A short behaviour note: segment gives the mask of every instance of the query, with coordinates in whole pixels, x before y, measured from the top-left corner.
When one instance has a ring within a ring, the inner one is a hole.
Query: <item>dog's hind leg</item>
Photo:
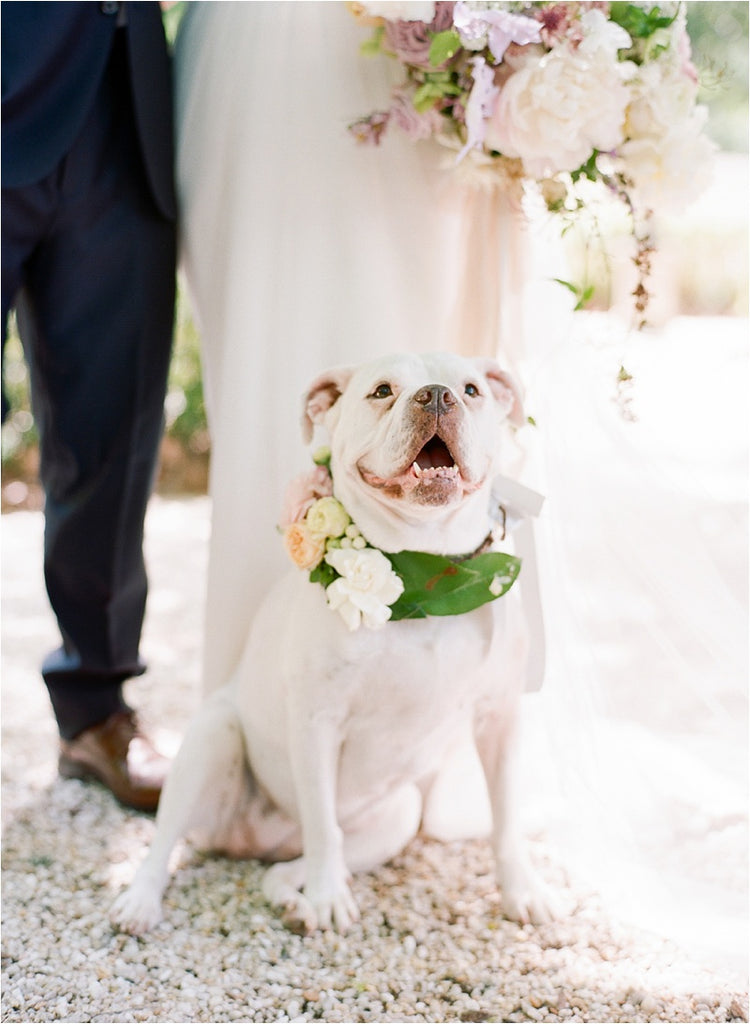
[[[111,911],[111,920],[124,931],[137,935],[145,933],[161,920],[161,899],[169,878],[169,858],[176,843],[194,827],[199,827],[207,836],[221,828],[232,809],[240,806],[246,785],[246,761],[243,735],[234,705],[225,690],[219,690],[204,704],[188,729],[168,776],[160,798],[154,838],[148,853],[129,888],[118,897]]]
[[[418,832],[422,809],[422,798],[417,786],[406,785],[342,823],[343,837],[343,854],[347,870],[352,874],[373,869],[395,857]],[[334,925],[341,933],[359,918],[359,912],[348,886],[332,900],[320,896],[308,886],[307,859],[303,856],[292,861],[272,865],[263,878],[263,894],[272,905],[283,910],[283,918],[289,926],[309,932]]]

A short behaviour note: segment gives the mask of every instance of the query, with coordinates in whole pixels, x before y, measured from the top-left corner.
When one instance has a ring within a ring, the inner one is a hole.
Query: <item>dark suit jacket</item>
[[[117,25],[117,4],[86,2],[5,2],[0,7],[2,22],[2,186],[15,187],[35,183],[51,172],[71,146],[90,109],[108,59]],[[137,128],[149,184],[158,209],[165,217],[174,218],[176,210],[173,173],[173,131],[171,66],[158,2],[126,3],[129,67]]]

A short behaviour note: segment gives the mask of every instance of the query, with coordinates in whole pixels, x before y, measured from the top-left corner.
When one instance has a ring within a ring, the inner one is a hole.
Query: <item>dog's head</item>
[[[323,374],[311,385],[305,399],[303,426],[308,442],[316,424],[325,424],[329,434],[334,491],[371,544],[392,551],[407,548],[445,553],[465,552],[486,536],[488,491],[493,477],[498,473],[504,425],[521,426],[524,420],[519,390],[514,380],[490,359],[470,359],[444,354],[388,356],[356,368],[338,368]]]

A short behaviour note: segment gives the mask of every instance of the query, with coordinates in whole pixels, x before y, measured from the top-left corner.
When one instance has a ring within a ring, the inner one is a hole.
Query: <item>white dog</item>
[[[462,561],[487,548],[491,539],[490,496],[508,426],[524,423],[518,387],[493,361],[435,354],[388,357],[358,368],[332,370],[313,383],[306,397],[304,418],[309,442],[316,423],[328,430],[333,494],[351,519],[343,544],[326,557],[327,578],[314,583],[297,567],[281,580],[260,609],[236,676],[206,701],[187,733],[162,795],[154,841],[130,888],[114,903],[113,920],[130,933],[141,934],[159,922],[171,848],[186,833],[210,850],[275,862],[264,875],[265,897],[308,930],[332,926],[344,931],[359,916],[349,885],[350,873],[372,869],[398,854],[419,830],[425,794],[453,743],[471,727],[488,786],[493,823],[491,837],[505,914],[520,921],[545,921],[550,914],[547,896],[521,851],[514,818],[510,776],[511,739],[524,677],[526,642],[515,590],[464,613],[385,621],[403,587],[383,553],[426,552]],[[363,549],[378,562],[357,597],[350,588],[362,583],[342,563]]]

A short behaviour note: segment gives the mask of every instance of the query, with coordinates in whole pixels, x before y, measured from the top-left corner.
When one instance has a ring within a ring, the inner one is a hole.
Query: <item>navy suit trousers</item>
[[[62,648],[48,657],[42,669],[62,736],[68,739],[123,707],[122,682],[144,670],[138,651],[148,586],[142,553],[143,523],[158,452],[172,336],[175,278],[175,225],[158,212],[148,187],[137,137],[125,61],[123,32],[118,30],[106,73],[90,113],[74,145],[51,174],[35,184],[2,191],[2,307],[4,336],[9,308],[17,307],[19,329],[31,375],[33,412],[40,434],[40,473],[46,496],[45,581],[62,636]]]

